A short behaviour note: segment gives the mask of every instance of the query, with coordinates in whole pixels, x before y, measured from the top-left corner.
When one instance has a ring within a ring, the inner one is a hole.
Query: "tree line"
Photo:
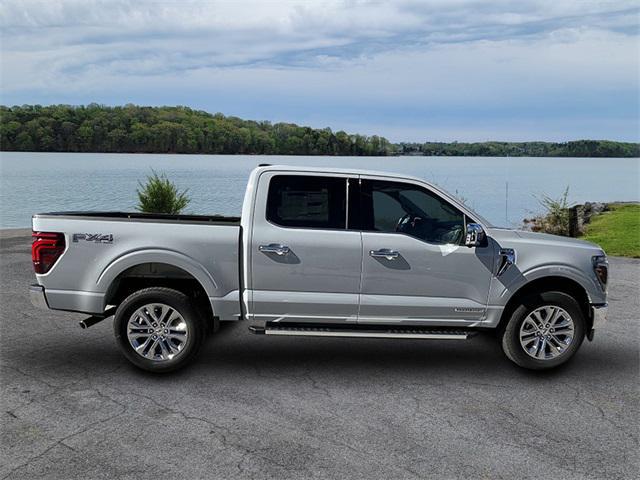
[[[349,134],[343,131],[333,132],[330,128],[318,129],[285,123],[245,120],[219,113],[213,114],[184,107],[146,107],[131,105],[113,107],[91,104],[86,106],[54,105],[50,106],[30,105],[11,107],[0,106],[0,135],[1,149],[7,151],[148,153],[325,155],[390,155],[393,147],[384,137]]]
[[[9,107],[0,105],[0,151],[80,152],[242,154],[383,156],[392,155],[459,156],[533,156],[562,157],[640,157],[640,144],[598,140],[581,140],[562,143],[544,142],[511,142],[451,143],[437,142],[392,144],[385,137],[350,134],[343,131],[334,132],[329,128],[319,129],[288,123],[245,120],[219,113],[213,114],[185,107],[148,107],[129,105],[112,107],[95,104],[84,106],[54,105],[49,106],[29,105]]]
[[[561,143],[547,142],[495,142],[461,143],[456,142],[448,143],[433,142],[421,143],[401,143],[396,145],[396,153],[402,155],[451,156],[509,156],[518,157],[522,156],[533,157],[640,157],[640,143],[619,142],[604,140],[578,140]]]

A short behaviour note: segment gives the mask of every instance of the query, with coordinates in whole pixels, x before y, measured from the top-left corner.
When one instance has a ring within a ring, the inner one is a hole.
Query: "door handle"
[[[399,252],[391,249],[384,248],[377,250],[370,250],[369,255],[375,258],[384,258],[388,260],[392,260],[396,259],[400,256]]]
[[[258,248],[260,252],[269,253],[274,253],[280,256],[286,255],[290,252],[290,248],[285,245],[272,243],[267,245],[259,245]]]

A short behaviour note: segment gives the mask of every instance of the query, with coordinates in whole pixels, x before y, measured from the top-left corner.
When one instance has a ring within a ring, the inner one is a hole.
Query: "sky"
[[[61,0],[53,1],[3,0],[0,4],[0,103],[4,105],[41,104],[185,105],[199,110],[257,120],[284,121],[357,133],[382,135],[393,141],[565,141],[585,138],[640,141],[640,6],[637,1],[503,0],[289,1],[225,1]]]

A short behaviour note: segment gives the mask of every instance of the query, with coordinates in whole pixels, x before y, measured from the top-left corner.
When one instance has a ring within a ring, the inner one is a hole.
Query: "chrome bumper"
[[[30,301],[34,307],[41,309],[47,309],[49,308],[47,303],[43,286],[35,284],[36,285],[30,285],[29,290]]]
[[[594,329],[602,327],[606,320],[608,308],[608,304],[603,304],[591,305],[592,310],[593,326]]]

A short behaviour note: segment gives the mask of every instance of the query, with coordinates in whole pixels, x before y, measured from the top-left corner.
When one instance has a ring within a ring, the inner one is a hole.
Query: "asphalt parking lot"
[[[639,478],[640,261],[612,258],[609,321],[592,343],[586,342],[572,362],[553,372],[537,373],[521,370],[506,360],[492,337],[476,337],[468,342],[442,341],[262,337],[249,334],[244,324],[230,324],[209,339],[198,361],[185,371],[159,376],[135,370],[118,351],[109,320],[83,331],[76,325],[83,315],[35,310],[28,301],[27,286],[33,282],[28,231],[0,231],[0,348],[2,389],[0,478],[120,478],[133,479],[178,478],[334,478],[338,479],[411,478],[578,478],[591,479]]]

